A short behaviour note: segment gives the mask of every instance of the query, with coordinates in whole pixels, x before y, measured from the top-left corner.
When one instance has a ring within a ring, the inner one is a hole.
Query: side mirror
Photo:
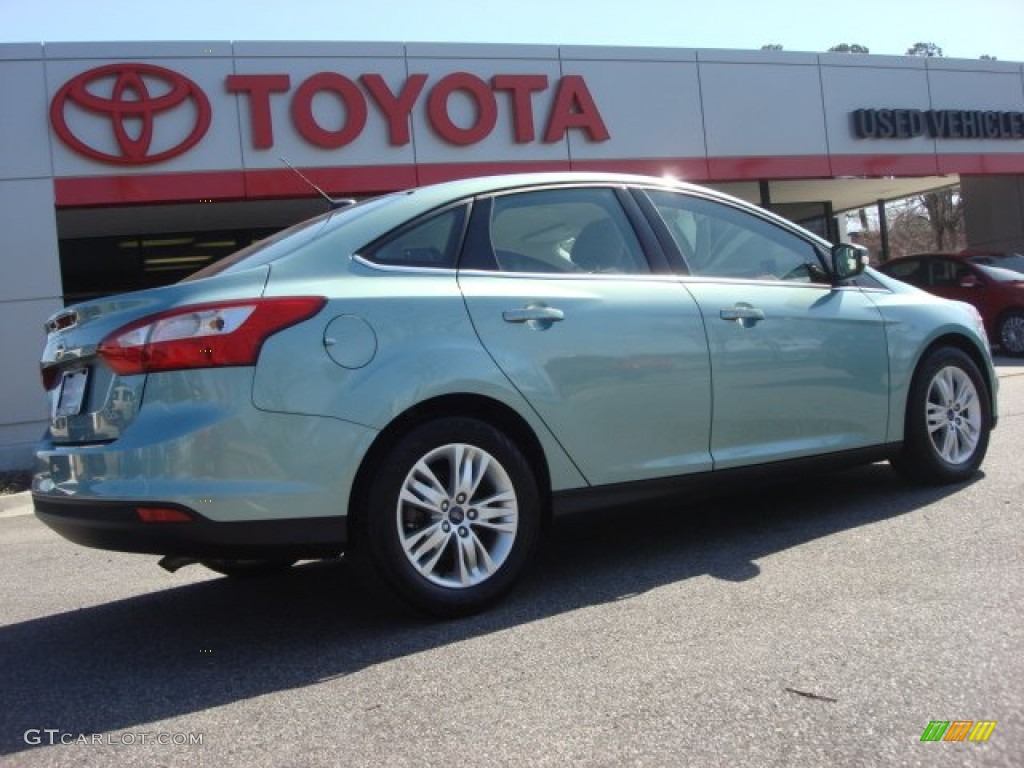
[[[869,252],[865,247],[847,243],[840,243],[833,246],[831,252],[832,271],[835,281],[839,282],[862,274],[869,263]]]
[[[980,282],[975,275],[966,275],[960,279],[959,284],[960,287],[966,289],[976,288],[980,286]]]

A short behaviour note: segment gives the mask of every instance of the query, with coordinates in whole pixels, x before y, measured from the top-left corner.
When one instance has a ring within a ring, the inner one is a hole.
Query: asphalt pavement
[[[884,463],[705,502],[603,512],[559,520],[531,579],[500,606],[482,616],[446,623],[416,619],[366,598],[343,562],[304,564],[281,578],[234,582],[192,566],[171,576],[150,557],[90,550],[66,543],[29,515],[24,494],[0,500],[0,766],[452,766],[1020,766],[1024,761],[1024,468],[1024,365],[1000,364],[1002,418],[980,476],[962,487],[934,489],[904,485]],[[996,722],[986,742],[921,741],[934,722]]]

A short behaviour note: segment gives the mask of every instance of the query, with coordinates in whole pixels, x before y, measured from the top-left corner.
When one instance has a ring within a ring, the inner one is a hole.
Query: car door
[[[968,276],[973,274],[969,265],[962,260],[938,257],[934,257],[923,261],[927,271],[926,287],[928,291],[945,298],[963,301],[969,301],[972,289],[961,284]]]
[[[712,468],[709,451],[711,392],[707,342],[698,306],[666,267],[655,273],[641,240],[645,226],[634,202],[620,190],[602,186],[557,187],[508,193],[476,202],[457,279],[479,339],[507,377],[549,427],[591,484],[606,484],[689,473]]]
[[[991,301],[991,280],[976,267],[961,259],[935,257],[923,261],[926,271],[926,290],[944,298],[965,302],[977,307],[987,328],[995,328],[997,316],[995,303]]]
[[[870,298],[855,286],[832,286],[823,265],[818,245],[781,223],[727,202],[668,190],[649,190],[648,195],[685,262],[689,274],[680,279],[698,304],[706,324],[711,358],[713,405],[710,449],[716,469],[797,458],[885,443],[888,420],[888,357],[883,320]]]

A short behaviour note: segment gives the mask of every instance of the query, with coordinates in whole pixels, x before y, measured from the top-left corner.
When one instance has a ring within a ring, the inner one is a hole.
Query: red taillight
[[[99,344],[98,354],[116,373],[124,375],[194,368],[254,365],[263,343],[269,336],[315,315],[327,303],[323,297],[289,297],[229,301],[181,307],[141,319],[114,331]]]
[[[138,507],[136,511],[138,518],[145,523],[173,523],[192,522],[193,518],[190,514],[183,510],[175,508],[155,507]]]

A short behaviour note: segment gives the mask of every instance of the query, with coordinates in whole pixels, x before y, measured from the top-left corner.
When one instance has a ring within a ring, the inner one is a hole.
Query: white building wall
[[[54,207],[54,195],[42,47],[38,45],[0,46],[0,145],[0,259],[0,443],[0,470],[31,467],[32,450],[46,427],[46,402],[40,382],[38,360],[44,339],[43,320],[62,306],[58,247]]]
[[[597,99],[604,119],[613,137],[612,141],[596,143],[589,142],[572,132],[568,139],[572,161],[622,160],[622,147],[613,138],[626,135],[632,147],[631,157],[642,159],[706,158],[707,150],[702,110],[694,106],[702,104],[696,51],[687,49],[627,48],[614,49],[571,45],[561,49],[561,74],[583,76]],[[651,114],[651,103],[658,105],[652,119],[636,120],[637,115]],[[615,99],[602,99],[601,94],[615,94]]]

